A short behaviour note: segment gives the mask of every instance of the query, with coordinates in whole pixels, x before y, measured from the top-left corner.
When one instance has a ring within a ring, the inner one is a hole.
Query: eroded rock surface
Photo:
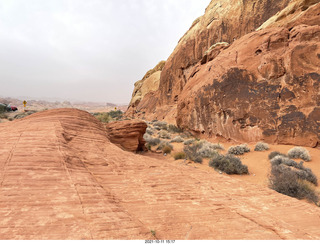
[[[57,109],[34,114],[23,119],[0,125],[0,215],[0,239],[147,239],[154,238],[150,230],[154,230],[157,238],[170,240],[193,239],[320,239],[320,209],[314,205],[279,194],[269,189],[256,186],[215,172],[205,172],[181,163],[165,162],[124,151],[110,142],[102,124],[87,112],[71,109]]]
[[[106,126],[107,134],[110,141],[115,144],[128,151],[135,152],[144,151],[146,150],[145,143],[146,143],[143,137],[146,131],[147,125],[146,123],[140,120],[126,120],[122,121],[109,122]]]
[[[182,38],[167,62],[161,74],[159,90],[146,95],[137,107],[137,116],[143,116],[149,119],[168,120],[175,119],[178,126],[213,137],[220,137],[241,142],[255,142],[262,140],[274,143],[293,144],[314,147],[320,144],[319,104],[320,84],[320,42],[320,5],[319,0],[269,1],[211,1],[203,16],[196,20],[190,29]]]

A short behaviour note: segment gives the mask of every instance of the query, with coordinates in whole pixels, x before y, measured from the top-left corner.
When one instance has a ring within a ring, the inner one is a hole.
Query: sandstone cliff
[[[167,61],[161,74],[159,89],[150,95],[147,94],[137,107],[137,111],[142,113],[148,118],[153,118],[169,120],[175,119],[178,125],[209,136],[216,136],[239,141],[252,141],[264,140],[275,143],[286,143],[316,147],[320,141],[320,132],[319,128],[320,114],[319,92],[320,72],[319,40],[320,36],[320,7],[319,0],[270,1],[255,1],[222,0],[220,1],[211,1],[204,15],[195,21],[190,29],[181,39],[177,47]]]

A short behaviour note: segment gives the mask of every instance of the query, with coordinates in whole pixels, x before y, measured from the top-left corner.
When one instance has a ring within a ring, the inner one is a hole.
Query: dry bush
[[[147,134],[145,134],[144,137],[145,140],[148,145],[152,146],[156,146],[160,144],[161,142],[162,141],[158,138],[154,138],[150,136]]]
[[[170,141],[173,142],[180,143],[184,142],[184,139],[181,138],[181,136],[176,136],[175,138]]]
[[[171,153],[172,149],[169,145],[165,145],[162,149],[162,152],[166,154],[167,154]]]
[[[170,147],[172,151],[173,149],[172,143],[171,145],[168,141],[161,141],[159,145],[156,150],[163,150],[164,147]]]
[[[146,133],[150,135],[153,135],[154,134],[154,130],[152,128],[148,127],[146,130]]]
[[[228,150],[228,154],[239,155],[243,155],[245,153],[250,152],[250,149],[247,144],[240,144],[242,145],[235,146],[231,146]]]
[[[263,142],[258,142],[255,146],[254,152],[255,151],[266,151],[270,149],[268,148],[270,148],[268,144]]]
[[[184,145],[188,145],[192,144],[197,140],[193,139],[189,139],[185,141],[184,140]]]
[[[173,156],[175,160],[184,159],[186,159],[186,154],[183,152],[178,152],[173,155]]]
[[[284,165],[287,167],[291,167],[292,170],[294,167],[294,171],[299,179],[308,181],[313,184],[317,186],[318,184],[317,178],[310,168],[308,168],[304,167],[303,162],[298,163],[293,160],[286,157],[284,157],[280,155],[279,155],[275,157],[270,161],[272,165],[273,166],[277,166]]]
[[[158,121],[153,124],[155,128],[156,127],[161,128],[163,130],[167,130],[167,122],[163,121]]]
[[[210,160],[209,165],[209,166],[221,171],[222,171],[228,174],[248,174],[248,167],[245,165],[243,165],[240,159],[232,155],[228,154],[226,156],[218,154]]]
[[[269,160],[270,160],[279,155],[285,157],[289,157],[285,154],[283,154],[277,151],[275,151],[271,152],[268,156]]]
[[[184,146],[184,151],[186,155],[187,158],[192,161],[197,162],[195,161],[199,162],[201,161],[202,163],[202,159],[198,152],[201,148],[201,144],[197,143],[193,143],[195,144],[192,144]]]
[[[311,157],[307,149],[300,147],[295,147],[291,149],[288,152],[288,156],[291,158],[293,158],[298,159],[299,158],[305,161],[310,161],[311,159]]]
[[[181,133],[184,131],[178,127],[174,125],[170,124],[168,127],[168,131],[172,133]]]
[[[285,165],[281,164],[279,165],[272,165],[271,173],[269,177],[269,187],[274,190],[282,194],[290,196],[299,199],[306,199],[309,201],[316,203],[319,201],[319,197],[314,188],[311,184],[300,178],[296,171],[291,169],[292,168]]]
[[[171,139],[171,136],[169,132],[164,130],[161,130],[159,134],[159,137],[163,139]]]

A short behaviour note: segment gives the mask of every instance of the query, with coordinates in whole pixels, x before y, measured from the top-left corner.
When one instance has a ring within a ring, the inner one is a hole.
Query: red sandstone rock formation
[[[209,173],[183,164],[175,164],[133,154],[122,150],[109,141],[102,124],[87,112],[73,109],[58,109],[38,113],[16,121],[0,124],[0,239],[147,239],[154,238],[150,230],[154,230],[157,238],[173,240],[180,239],[320,239],[320,209],[314,205],[279,194],[269,189],[256,186],[218,173],[213,170]]]
[[[216,136],[239,141],[251,142],[265,140],[270,142],[301,145],[315,147],[320,143],[320,104],[319,100],[320,86],[320,48],[319,44],[320,32],[320,7],[319,0],[307,0],[279,1],[235,1],[242,6],[240,8],[233,0],[227,1],[212,1],[206,11],[205,15],[198,19],[180,41],[174,52],[169,58],[161,74],[159,90],[149,95],[147,94],[137,107],[146,118],[171,120],[175,117],[177,125],[210,136]]]
[[[125,120],[123,121],[119,121],[111,122],[106,125],[106,128],[109,140],[113,143],[128,151],[135,152],[142,151],[146,151],[145,142],[143,136],[145,133],[147,127],[146,123],[140,120]]]

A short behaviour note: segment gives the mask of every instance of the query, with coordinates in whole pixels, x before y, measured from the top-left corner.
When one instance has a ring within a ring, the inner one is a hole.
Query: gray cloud
[[[57,0],[53,1],[33,0],[0,0],[0,96],[58,97],[67,100],[77,100],[125,103],[129,102],[135,81],[140,80],[147,70],[154,67],[161,60],[167,59],[181,37],[190,26],[193,20],[203,14],[210,0],[89,0]]]

